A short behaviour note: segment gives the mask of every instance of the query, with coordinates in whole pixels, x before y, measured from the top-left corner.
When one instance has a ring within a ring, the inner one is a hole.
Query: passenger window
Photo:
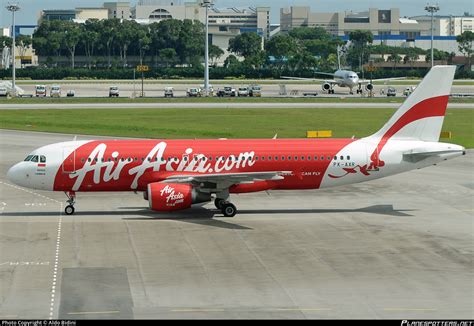
[[[334,156],[334,160],[337,160],[337,156]]]
[[[311,160],[311,156],[308,156],[307,159],[310,160]]]
[[[275,156],[275,160],[278,160],[278,156]]]
[[[305,160],[305,157],[303,156],[301,156],[301,160]]]
[[[269,155],[268,160],[272,160],[272,157],[270,156]]]
[[[318,161],[316,160],[318,160],[318,156],[314,156],[314,160]]]
[[[34,162],[38,162],[38,155],[37,157],[36,155],[32,157],[31,161]]]
[[[340,158],[340,160],[344,160],[344,156],[341,155]]]
[[[91,158],[88,158],[88,162],[91,162]]]
[[[324,156],[321,156],[321,160],[324,160]]]
[[[263,156],[260,158],[263,160],[265,160],[265,157]]]
[[[285,158],[283,155],[281,158],[282,161],[286,159]]]
[[[329,156],[327,156],[327,160],[331,160],[331,157]]]
[[[291,160],[291,156],[288,156],[288,160]]]
[[[295,156],[294,159],[296,162],[298,160],[298,156]]]
[[[347,156],[347,160],[350,160],[350,156]]]

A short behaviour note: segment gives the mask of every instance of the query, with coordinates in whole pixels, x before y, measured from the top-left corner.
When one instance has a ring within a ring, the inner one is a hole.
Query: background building
[[[392,46],[412,47],[416,46],[426,50],[431,48],[431,16],[401,17],[399,8],[383,9],[371,8],[367,11],[359,12],[334,12],[330,13],[318,12],[311,12],[310,7],[291,7],[280,9],[280,27],[282,32],[288,32],[297,27],[321,27],[336,36],[340,36],[343,40],[347,40],[351,31],[358,30],[370,30],[374,36],[374,43],[380,43]],[[434,47],[440,50],[460,54],[456,40],[456,36],[467,30],[474,31],[473,24],[474,20],[473,16],[467,15],[463,16],[434,16]]]
[[[108,18],[131,19],[131,13],[130,2],[105,2],[102,6],[108,10]]]

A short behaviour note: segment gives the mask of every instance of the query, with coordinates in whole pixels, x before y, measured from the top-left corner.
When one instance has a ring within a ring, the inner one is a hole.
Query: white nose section
[[[28,178],[27,174],[22,166],[24,164],[20,163],[17,163],[17,164],[10,168],[7,173],[7,179],[11,182],[15,184],[20,186],[24,186]]]

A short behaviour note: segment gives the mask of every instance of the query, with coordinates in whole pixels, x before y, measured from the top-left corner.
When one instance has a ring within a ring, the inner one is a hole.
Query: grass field
[[[279,138],[304,138],[307,130],[333,130],[333,137],[364,137],[378,130],[388,119],[394,113],[395,109],[360,108],[362,109],[242,109],[235,110],[223,109],[134,109],[133,111],[117,109],[92,109],[8,110],[0,110],[0,128],[34,131],[43,131],[76,134],[107,135],[114,136],[156,138],[272,138],[277,132]],[[445,141],[459,144],[469,148],[474,148],[474,110],[464,109],[448,109],[443,130],[453,132],[453,138]]]
[[[284,97],[265,97],[261,98],[247,97],[229,97],[225,98],[211,97],[191,98],[187,97],[179,98],[136,98],[134,99],[125,97],[117,98],[78,98],[52,98],[48,97],[44,98],[16,98],[14,99],[0,98],[0,105],[13,104],[45,104],[58,103],[62,104],[75,103],[178,103],[223,103],[224,106],[227,103],[342,103],[358,103],[362,102],[379,103],[401,103],[407,98],[403,97],[380,97],[370,98],[364,97],[343,96],[339,97],[300,97],[296,98]],[[474,98],[468,98],[454,97],[449,100],[452,103],[474,103]]]

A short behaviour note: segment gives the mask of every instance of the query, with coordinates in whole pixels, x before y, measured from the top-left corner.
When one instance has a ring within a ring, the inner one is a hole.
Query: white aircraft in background
[[[322,86],[322,90],[330,94],[334,94],[334,86],[344,87],[348,87],[350,90],[350,94],[353,94],[353,88],[357,88],[356,90],[357,94],[362,94],[363,90],[362,86],[364,85],[365,90],[369,92],[373,90],[374,87],[372,83],[374,81],[386,81],[390,80],[401,79],[405,77],[394,78],[374,79],[368,80],[359,78],[358,74],[354,71],[341,69],[340,58],[340,49],[338,46],[338,70],[334,73],[315,72],[316,74],[325,75],[333,77],[332,79],[325,79],[327,80],[312,78],[290,77],[283,76],[280,78],[298,80],[319,81],[323,82]]]

